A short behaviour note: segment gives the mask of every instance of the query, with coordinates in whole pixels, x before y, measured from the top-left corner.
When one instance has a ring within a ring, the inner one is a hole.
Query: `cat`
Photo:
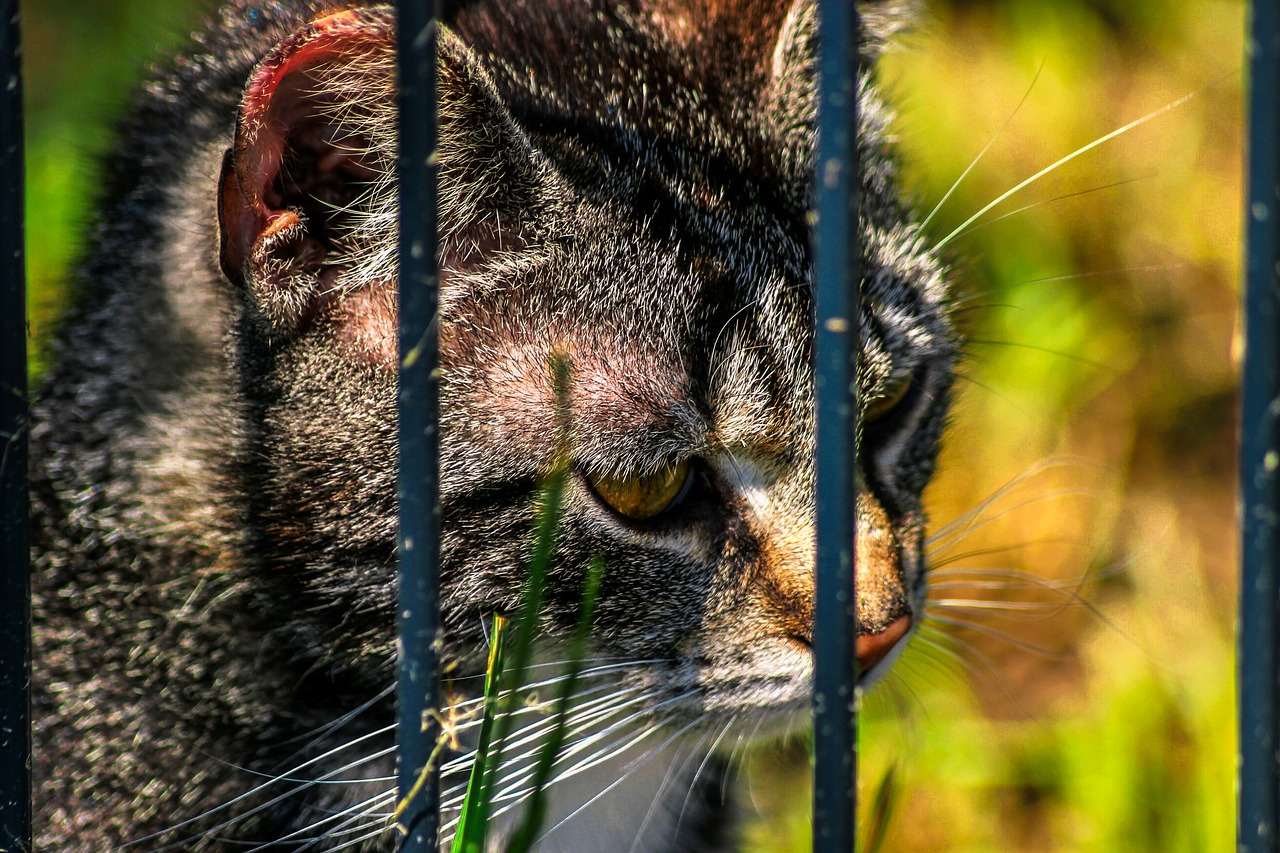
[[[454,747],[443,774],[443,844],[453,833],[492,614],[518,610],[545,476],[563,451],[571,458],[540,628],[541,689],[552,691],[593,558],[605,565],[580,686],[539,850],[730,850],[741,813],[721,784],[735,745],[802,729],[809,719],[813,596],[813,331],[808,213],[813,205],[815,5],[811,0],[481,0],[452,6],[438,32],[440,89],[442,609]],[[33,412],[37,841],[47,850],[394,849],[396,274],[394,13],[384,5],[307,0],[236,0],[142,88],[106,166],[101,204]],[[873,60],[912,15],[898,3],[862,4],[861,154],[864,402],[858,529],[859,653],[868,685],[892,663],[920,615],[926,582],[920,493],[934,471],[958,346],[947,313],[946,271],[898,197],[885,105],[874,87]],[[499,841],[518,815],[544,716],[522,710],[497,802]],[[567,365],[567,391],[556,391],[556,364]]]

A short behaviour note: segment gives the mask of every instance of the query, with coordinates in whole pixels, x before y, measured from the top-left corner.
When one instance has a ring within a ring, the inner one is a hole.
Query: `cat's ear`
[[[248,294],[261,317],[280,333],[294,333],[335,312],[334,306],[364,292],[362,309],[349,304],[336,322],[352,322],[362,339],[393,339],[397,240],[395,34],[390,14],[355,8],[318,18],[278,45],[253,70],[241,103],[234,144],[225,157],[219,191],[220,259],[225,275]],[[441,265],[448,270],[474,265],[487,250],[518,245],[537,176],[532,148],[512,120],[480,63],[456,37],[443,30],[438,32],[440,126],[439,130]]]
[[[778,164],[792,194],[804,199],[811,190],[811,180],[817,84],[818,12],[816,0],[793,0],[778,29],[771,53],[765,63],[765,80],[761,96],[761,115],[777,135],[784,153],[784,161]],[[864,65],[871,65],[890,40],[915,20],[918,10],[916,0],[864,0],[858,3],[860,17],[860,58]]]
[[[819,18],[816,0],[791,0],[789,9],[778,29],[771,59],[771,76],[775,81],[787,78],[807,78],[812,81],[817,54],[818,22]],[[859,13],[859,50],[863,63],[870,64],[899,33],[911,27],[921,13],[919,0],[860,0],[857,5]]]
[[[442,268],[457,271],[476,266],[493,251],[517,249],[530,239],[530,224],[551,176],[545,163],[513,119],[485,68],[472,51],[447,29],[440,30],[438,42],[439,142],[439,209]]]
[[[923,14],[922,3],[918,0],[860,0],[858,7],[860,15],[860,49],[864,58],[873,59],[902,32],[914,26]]]
[[[344,10],[316,19],[280,43],[254,67],[242,98],[233,145],[225,156],[219,187],[220,262],[228,278],[246,291],[261,316],[280,332],[294,332],[309,324],[341,289],[338,280],[369,241],[395,241],[395,234],[378,234],[377,208],[386,203],[385,176],[394,174],[395,144],[394,33],[390,16],[367,10]]]

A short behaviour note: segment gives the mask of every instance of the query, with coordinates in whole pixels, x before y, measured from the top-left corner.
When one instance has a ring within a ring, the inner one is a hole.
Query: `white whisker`
[[[664,795],[674,780],[680,777],[710,733],[708,731],[696,745],[688,749],[688,754],[682,761],[680,753],[684,748],[683,744],[679,747],[662,778],[627,852],[634,853],[660,804],[664,802]]]
[[[696,727],[699,723],[695,720],[678,730],[659,746],[650,751],[648,755],[632,764],[615,780],[575,809],[549,829],[540,836],[544,838],[576,816],[610,792],[651,761],[674,741],[690,730]],[[661,722],[652,728],[645,731],[646,735],[659,730],[667,724]]]
[[[935,249],[939,250],[946,246],[949,242],[988,212],[1013,195],[1067,163],[1095,148],[1182,105],[1199,94],[1201,89],[1188,94],[1096,139],[1054,162],[1000,195],[971,216],[949,234],[936,244]]]
[[[924,231],[935,216],[965,179],[979,163],[996,141],[1005,131],[1024,105],[1034,88],[1044,68],[1045,60],[1042,60],[1027,88],[1019,102],[1004,123],[990,138],[981,150],[973,159],[920,224],[920,230]]]
[[[554,728],[557,723],[554,717],[539,723],[537,731],[523,736],[510,746],[531,746],[530,752],[513,755],[504,750],[499,767],[498,778],[503,779],[504,786],[493,795],[493,802],[509,798],[511,792],[520,790],[533,776],[538,759],[537,747]],[[623,703],[614,702],[615,696],[606,697],[591,704],[598,705],[603,704],[602,708],[571,719],[571,732],[617,715],[637,704],[641,704],[659,692],[644,693]],[[452,797],[443,804],[448,808],[460,807],[465,796],[463,792]],[[474,752],[464,756],[467,768],[474,760]],[[511,771],[518,770],[523,775],[510,779]],[[637,715],[632,715],[622,722],[634,719]],[[613,731],[612,727],[604,731]]]
[[[392,828],[390,821],[392,816],[390,812],[372,813],[369,809],[383,803],[394,805],[398,792],[393,788],[373,795],[344,809],[281,837],[279,841],[287,841],[297,838],[310,838],[309,843],[297,849],[296,853],[315,848],[318,843],[358,832],[363,832],[376,823],[382,823],[384,831]],[[313,834],[330,823],[335,823],[321,835]]]
[[[1070,655],[1054,651],[1020,639],[1004,631],[980,623],[958,618],[927,613],[925,617],[926,620],[981,634],[1001,641],[1020,649],[1053,659],[1062,660],[1068,659]]]
[[[687,792],[680,809],[675,826],[677,831],[681,825],[691,797],[696,790],[699,778],[707,766],[722,740],[739,717],[736,713],[730,717],[705,753],[704,757],[688,786]]]
[[[1034,209],[1051,205],[1058,202],[1128,185],[1149,179],[1155,175],[1146,175],[1139,177],[1126,179],[1086,189],[1059,195],[1052,198],[1028,204],[976,224],[955,236],[959,239],[1001,221]],[[1107,273],[1081,273],[1067,276],[1057,276],[1017,283],[1022,284],[1064,280]]]
[[[556,761],[557,766],[564,763],[598,743],[610,735],[666,705],[696,694],[696,689],[677,696],[649,708],[645,708],[622,719],[597,732],[593,733],[570,744]],[[611,746],[610,749],[598,751],[588,754],[583,761],[560,772],[548,780],[546,787],[550,788],[553,784],[571,778],[595,767],[606,761],[616,757],[616,752]],[[642,738],[657,728],[649,728],[641,731]],[[514,786],[509,786],[506,790],[510,791]]]
[[[228,801],[158,832],[126,843],[120,849],[134,846],[208,818],[254,796],[264,793],[272,786],[283,780],[290,780],[293,775],[301,771],[366,741],[394,730],[395,725],[389,725],[365,734],[298,765],[243,793]],[[303,779],[293,788],[255,807],[249,811],[231,818],[204,831],[210,833],[224,829],[298,793],[311,785],[364,763],[394,753],[395,746],[360,758],[355,761],[322,775],[316,779]],[[155,848],[157,853],[190,843],[194,839],[189,837]]]

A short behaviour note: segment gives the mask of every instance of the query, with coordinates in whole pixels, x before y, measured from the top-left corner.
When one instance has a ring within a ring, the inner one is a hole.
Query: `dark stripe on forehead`
[[[615,118],[571,116],[553,110],[516,110],[513,117],[527,130],[542,152],[556,164],[565,180],[585,198],[601,203],[617,203],[619,190],[635,210],[635,220],[653,222],[656,232],[711,241],[727,233],[709,223],[723,223],[736,232],[751,230],[757,239],[772,231],[794,245],[791,255],[802,253],[808,239],[804,200],[783,193],[775,175],[758,167],[770,158],[764,155],[765,141],[748,133],[714,146],[706,136],[693,135],[700,147],[679,144],[674,129],[658,134],[627,126]],[[729,142],[741,145],[731,154]]]

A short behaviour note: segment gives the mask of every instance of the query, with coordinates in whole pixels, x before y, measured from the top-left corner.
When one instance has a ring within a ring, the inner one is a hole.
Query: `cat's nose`
[[[874,634],[861,634],[856,641],[856,655],[860,672],[865,673],[885,658],[902,639],[909,633],[912,622],[910,615],[902,615],[890,623],[882,632]]]

